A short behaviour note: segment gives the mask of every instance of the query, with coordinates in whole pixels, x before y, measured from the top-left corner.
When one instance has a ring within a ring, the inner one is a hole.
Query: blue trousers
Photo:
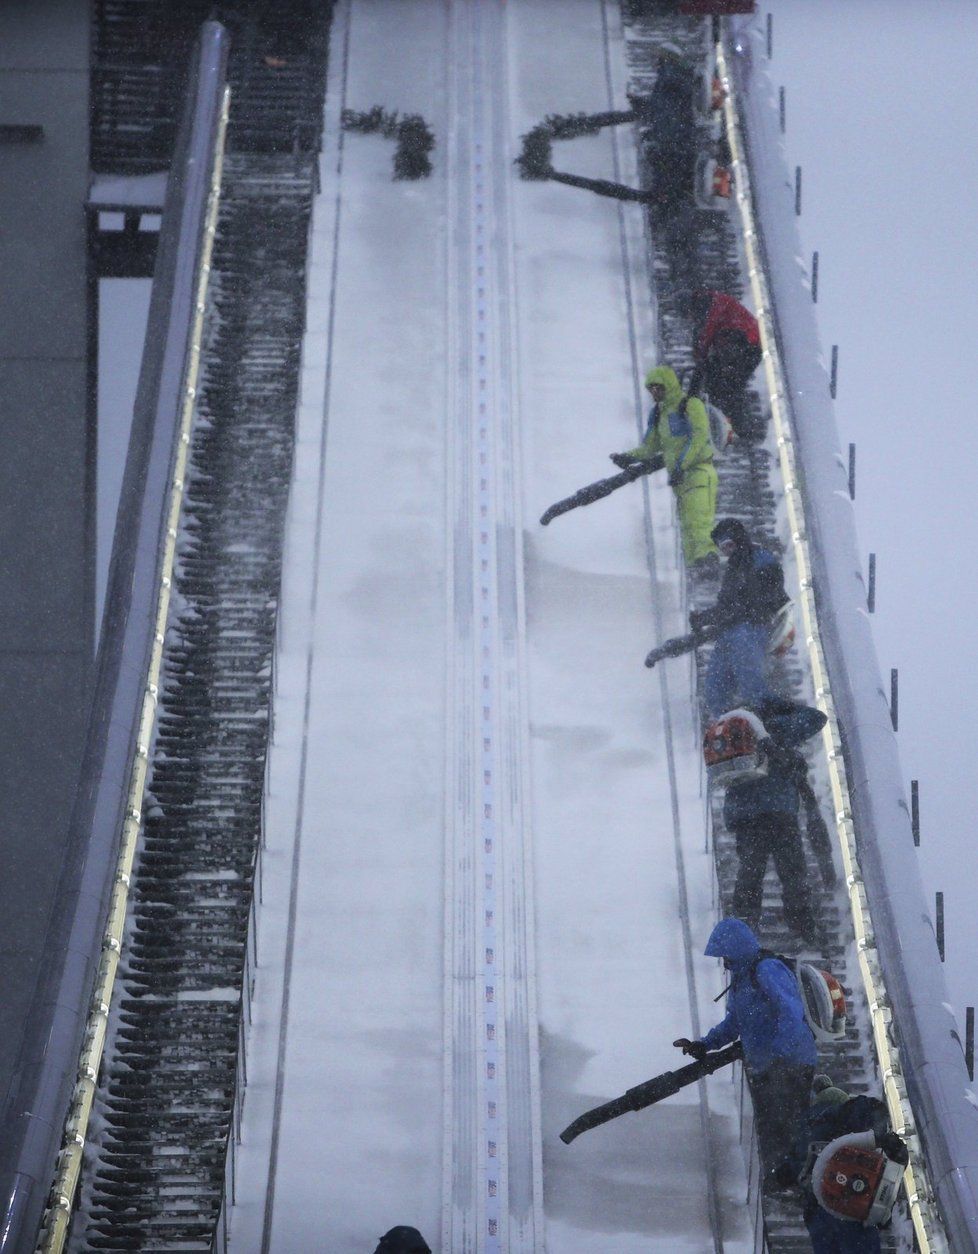
[[[859,1223],[839,1219],[831,1215],[816,1203],[814,1211],[806,1212],[806,1223],[812,1243],[813,1254],[880,1254],[881,1246],[879,1229],[875,1227],[864,1227]]]
[[[716,717],[740,705],[753,705],[774,695],[767,682],[765,674],[769,628],[765,625],[742,623],[725,630],[717,639],[707,667],[704,694],[708,715]]]

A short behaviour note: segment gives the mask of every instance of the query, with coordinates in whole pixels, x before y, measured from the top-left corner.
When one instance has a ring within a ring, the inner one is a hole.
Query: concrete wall
[[[41,124],[44,137],[23,143],[0,130],[0,578],[0,999],[6,1027],[0,1035],[0,1096],[5,1091],[20,1039],[20,1027],[36,974],[35,956],[48,916],[81,756],[93,638],[93,470],[85,206],[88,184],[89,18],[87,0],[4,0],[0,7],[0,126]]]

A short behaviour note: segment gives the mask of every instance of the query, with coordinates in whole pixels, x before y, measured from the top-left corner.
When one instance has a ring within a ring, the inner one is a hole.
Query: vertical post
[[[786,101],[785,86],[779,87],[779,115],[780,131],[783,135],[786,130]]]
[[[798,217],[801,213],[802,177],[802,170],[801,166],[796,166],[795,177],[795,212]]]
[[[833,345],[831,351],[830,386],[830,394],[832,399],[836,399],[837,391],[838,363],[838,345]]]
[[[965,1041],[965,1060],[970,1080],[974,1080],[974,1034],[975,1008],[970,1006],[966,1008]]]
[[[850,499],[854,499],[855,495],[855,473],[856,451],[855,443],[850,442],[848,448],[848,490]]]
[[[766,22],[766,48],[768,60],[773,57],[773,14],[768,11]]]
[[[919,788],[918,780],[914,779],[911,782],[911,820],[914,846],[919,848],[920,844]]]
[[[941,963],[945,962],[945,929],[944,906],[944,896],[943,892],[936,892],[936,930],[937,944]]]
[[[812,255],[811,278],[811,290],[813,303],[817,303],[818,297],[819,259],[819,254],[816,249]]]
[[[876,554],[871,552],[869,555],[869,567],[868,582],[867,605],[868,611],[871,613],[875,612],[876,574]]]
[[[899,715],[898,702],[898,668],[891,668],[890,677],[890,700],[891,718],[894,731],[898,731],[898,719]]]

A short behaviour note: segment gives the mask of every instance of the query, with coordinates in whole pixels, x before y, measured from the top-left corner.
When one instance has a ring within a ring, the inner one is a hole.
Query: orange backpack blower
[[[875,1137],[871,1131],[841,1136],[828,1143],[817,1156],[812,1171],[811,1186],[819,1205],[833,1216],[869,1227],[882,1225],[889,1219],[905,1168],[876,1148]]]

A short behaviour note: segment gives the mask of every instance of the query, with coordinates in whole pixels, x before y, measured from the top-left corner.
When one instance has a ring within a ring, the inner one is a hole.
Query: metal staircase
[[[284,517],[291,472],[301,337],[304,329],[306,239],[316,176],[330,7],[328,0],[288,0],[280,5],[222,4],[217,15],[232,31],[230,127],[212,272],[208,326],[187,477],[141,839],[133,872],[129,918],[71,1244],[74,1249],[210,1250],[222,1199],[238,1057],[243,973],[262,820],[262,800]],[[180,90],[176,66],[211,4],[102,0],[96,14],[95,160],[116,173],[134,173],[166,162]]]

